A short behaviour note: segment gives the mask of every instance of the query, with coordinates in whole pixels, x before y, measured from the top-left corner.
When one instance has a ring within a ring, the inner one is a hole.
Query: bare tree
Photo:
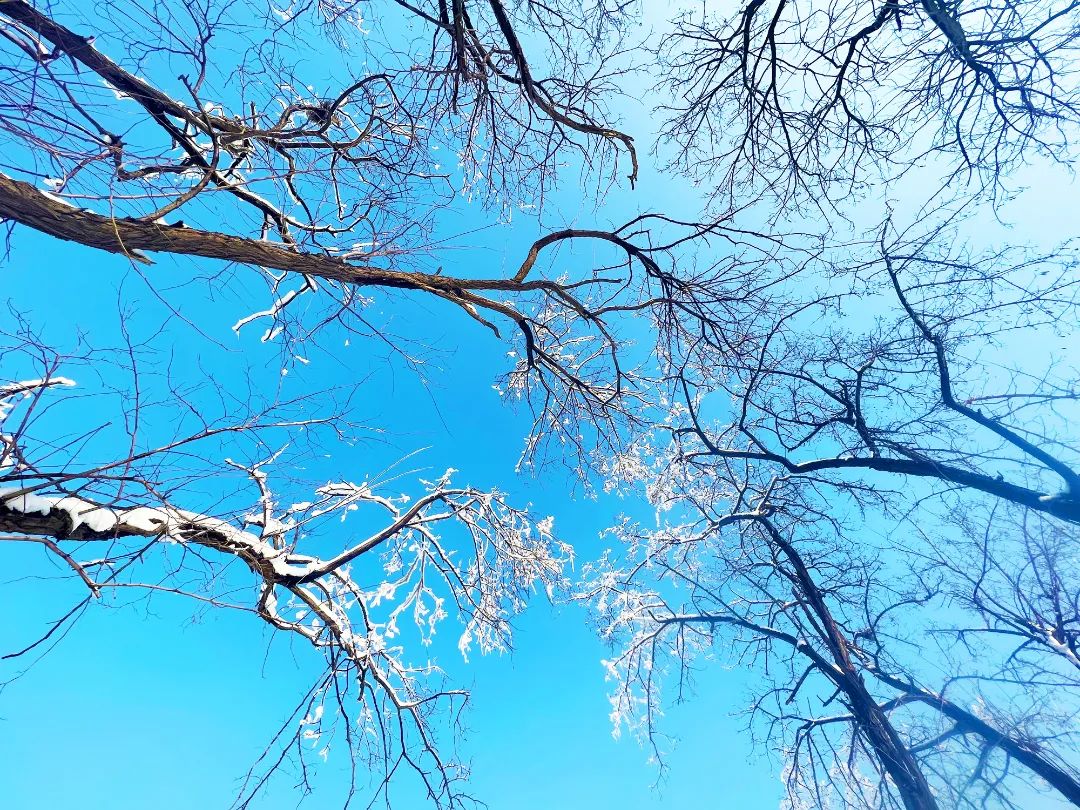
[[[1010,251],[975,256],[940,228],[897,234],[886,224],[872,255],[807,292],[808,276],[798,277],[802,295],[764,299],[735,347],[700,339],[687,345],[669,380],[682,400],[663,425],[608,467],[613,487],[643,482],[663,519],[653,531],[629,522],[613,530],[630,551],[602,560],[581,597],[594,602],[618,654],[610,661],[618,719],[656,742],[655,714],[665,678],[677,678],[677,695],[687,695],[698,656],[710,655],[718,638],[736,638],[738,661],[756,665],[769,685],[753,698],[750,726],[783,753],[792,806],[1029,807],[1031,791],[1045,790],[1067,803],[1080,804],[1076,735],[1075,668],[1071,661],[1075,570],[1070,545],[1078,521],[1075,450],[1067,436],[1076,406],[1075,369],[1051,356],[1047,368],[1015,366],[1009,343],[1069,334],[1077,310],[1075,260],[1067,248],[1046,256]],[[851,326],[831,322],[832,313],[847,313]]]
[[[981,512],[955,514],[950,517],[957,527],[956,540],[946,548],[927,543],[922,552],[927,558],[923,574],[929,587],[946,590],[950,598],[971,612],[978,622],[969,627],[949,628],[945,631],[966,644],[986,635],[1011,645],[1001,676],[1007,675],[1019,683],[1039,681],[1047,668],[1047,656],[1066,664],[1065,670],[1052,675],[1057,681],[1076,677],[1071,670],[1080,669],[1077,622],[1080,618],[1080,600],[1074,583],[1075,553],[1070,527],[1032,510],[993,505],[989,514]]]
[[[146,594],[177,594],[214,607],[252,613],[277,631],[303,639],[325,657],[326,667],[274,739],[237,797],[237,806],[247,806],[288,754],[302,765],[301,787],[308,789],[307,761],[325,754],[332,736],[342,740],[355,757],[350,794],[357,789],[357,763],[366,760],[383,776],[378,796],[397,772],[409,768],[420,776],[434,805],[456,807],[468,799],[459,761],[448,752],[441,718],[458,714],[468,694],[447,686],[436,668],[410,663],[412,645],[428,642],[449,617],[461,622],[461,653],[506,649],[510,638],[509,620],[535,588],[559,588],[571,550],[553,538],[551,522],[510,505],[501,493],[452,484],[451,473],[417,483],[414,495],[387,492],[402,471],[311,485],[290,473],[309,451],[299,445],[331,448],[334,432],[357,435],[320,392],[239,417],[235,410],[214,419],[201,399],[202,424],[162,445],[145,448],[137,423],[153,418],[153,407],[136,401],[116,414],[122,435],[94,437],[113,457],[93,457],[79,440],[58,453],[47,424],[78,425],[74,414],[87,406],[89,393],[65,406],[64,392],[80,390],[75,380],[58,375],[60,369],[90,373],[106,354],[64,358],[47,350],[29,330],[7,334],[6,365],[37,366],[42,376],[0,386],[0,543],[33,543],[81,582],[86,592],[62,617],[3,656],[14,665],[47,652],[89,607]],[[220,482],[212,515],[185,508],[192,500],[206,501],[196,485],[206,477]],[[352,538],[372,527],[363,539],[338,540],[331,555],[310,552],[343,532]],[[83,425],[92,434],[108,433],[107,423]],[[133,370],[133,390],[152,388]],[[320,404],[329,416],[311,417],[311,406]],[[229,484],[229,469],[241,476],[239,486]],[[223,452],[253,459],[241,463]]]
[[[368,293],[447,302],[498,337],[509,328],[518,356],[500,384],[509,398],[526,400],[535,418],[525,457],[531,461],[551,446],[573,459],[619,446],[624,429],[644,423],[656,361],[635,351],[622,326],[645,315],[656,326],[659,350],[666,355],[689,322],[714,331],[739,315],[738,303],[774,259],[782,239],[738,228],[730,219],[703,227],[645,215],[614,229],[569,228],[543,234],[504,277],[490,277],[439,255],[432,234],[442,209],[474,194],[499,207],[540,201],[558,163],[571,159],[602,174],[619,155],[638,173],[631,139],[602,122],[602,95],[621,66],[616,49],[618,8],[596,7],[585,25],[567,5],[387,4],[398,13],[363,22],[356,2],[298,2],[285,9],[258,3],[114,4],[94,10],[7,0],[0,4],[4,168],[0,175],[0,210],[17,261],[23,228],[68,241],[76,251],[119,254],[170,306],[165,288],[142,270],[157,253],[187,260],[180,266],[217,296],[259,279],[271,288],[269,301],[246,296],[233,331],[261,322],[269,342],[312,300],[327,303],[307,332],[335,319],[364,324],[375,339],[395,342],[364,319]],[[357,435],[344,393],[320,390],[286,402],[275,382],[249,381],[247,392],[213,380],[196,383],[159,362],[146,367],[131,344],[107,353],[88,335],[77,351],[57,350],[16,317],[0,372],[0,543],[36,544],[86,592],[60,620],[5,653],[15,664],[47,651],[82,613],[113,594],[177,594],[209,606],[252,612],[280,634],[300,638],[323,654],[327,666],[259,761],[236,804],[246,806],[287,758],[299,764],[302,788],[308,787],[308,766],[336,733],[360,763],[369,760],[383,796],[397,773],[412,770],[437,806],[458,807],[470,801],[450,732],[466,697],[432,668],[412,666],[411,657],[449,617],[461,620],[461,651],[503,649],[509,642],[509,618],[533,589],[557,590],[571,552],[552,537],[552,526],[493,490],[454,485],[448,472],[397,496],[385,489],[399,470],[321,483],[293,475],[299,459]],[[670,250],[695,238],[735,245],[730,255],[698,267],[672,265]],[[81,422],[78,402],[115,387],[114,418]],[[309,44],[331,55],[321,72],[300,57]],[[342,518],[370,530],[362,540],[339,537]],[[571,263],[581,242],[598,249],[584,268]],[[352,566],[375,558],[378,575],[357,576]],[[101,382],[103,368],[125,369],[126,378]],[[177,426],[160,442],[150,422]],[[358,56],[331,51],[335,43],[358,48]],[[77,433],[55,437],[58,423]]]
[[[577,171],[603,189],[623,168],[632,186],[640,170],[633,140],[607,119],[620,77],[638,65],[621,41],[628,5],[472,1],[402,2],[207,0],[150,7],[136,0],[99,7],[0,0],[0,209],[15,256],[23,228],[126,259],[139,274],[157,253],[177,258],[216,295],[257,278],[271,293],[237,313],[234,332],[260,322],[268,342],[320,301],[309,330],[344,320],[399,348],[364,316],[369,294],[446,303],[515,348],[499,389],[533,409],[523,463],[559,456],[620,486],[644,484],[663,525],[614,527],[622,551],[598,562],[581,597],[595,602],[613,644],[616,717],[652,737],[665,669],[688,687],[695,662],[726,629],[743,661],[762,665],[765,681],[753,698],[751,728],[783,752],[792,806],[1023,807],[1031,789],[1080,805],[1075,733],[1076,599],[1070,541],[1080,520],[1080,469],[1068,431],[1077,404],[1076,370],[1059,361],[1016,369],[1014,335],[1048,341],[1070,333],[1078,312],[1075,252],[1067,245],[1048,255],[1012,249],[976,255],[947,224],[900,229],[890,219],[864,243],[830,244],[830,221],[789,233],[751,227],[746,201],[776,194],[775,223],[808,193],[823,211],[854,190],[887,194],[893,179],[928,161],[999,188],[1022,157],[1040,152],[1063,161],[1078,111],[1067,60],[1076,37],[1075,2],[798,7],[752,1],[727,21],[686,15],[662,48],[675,164],[726,197],[702,223],[643,213],[616,227],[569,227],[540,234],[509,271],[492,275],[438,253],[442,212],[477,199],[494,218],[517,205],[542,205],[560,170]],[[214,390],[221,410],[212,417],[169,374],[151,406],[131,343],[117,354],[128,373],[114,435],[95,422],[64,443],[49,434],[86,372],[109,362],[98,346],[55,352],[28,326],[9,330],[0,387],[0,543],[34,544],[86,592],[64,618],[7,654],[15,661],[47,650],[85,609],[112,592],[183,594],[214,607],[242,609],[322,652],[327,665],[254,769],[236,804],[246,806],[290,754],[308,785],[308,764],[334,733],[376,765],[381,795],[402,770],[418,775],[436,806],[459,807],[471,800],[441,722],[455,719],[466,695],[408,655],[451,615],[461,620],[460,650],[505,648],[510,618],[533,589],[558,590],[571,552],[542,521],[495,490],[455,485],[449,472],[398,496],[384,488],[398,471],[324,482],[292,480],[293,459],[356,432],[345,403],[324,391],[286,402],[279,392]],[[175,436],[149,442],[142,414],[152,408],[174,408]],[[336,539],[340,521],[367,512],[363,539]],[[346,700],[361,704],[361,731],[350,726]],[[350,565],[380,559],[370,582]]]
[[[336,318],[363,323],[364,290],[400,291],[449,302],[492,331],[515,329],[523,348],[513,387],[523,395],[541,389],[538,438],[558,432],[568,412],[603,433],[628,415],[627,379],[601,303],[605,288],[634,311],[647,309],[676,280],[629,231],[560,231],[538,241],[519,270],[505,279],[444,272],[430,265],[437,214],[456,199],[481,198],[498,218],[503,207],[540,203],[559,163],[572,159],[605,184],[614,160],[628,161],[631,183],[638,172],[632,140],[603,121],[603,96],[619,66],[617,10],[598,6],[586,26],[558,5],[507,7],[500,2],[388,3],[376,21],[361,20],[368,7],[352,2],[244,2],[53,4],[5,0],[0,6],[0,141],[0,211],[16,258],[21,227],[127,258],[136,270],[158,254],[187,258],[192,280],[205,274],[212,295],[243,284],[220,263],[245,265],[270,288],[271,298],[238,316],[235,332],[261,321],[271,341],[303,301],[321,298],[328,308],[307,331]],[[89,335],[74,351],[54,349],[15,312],[0,351],[0,544],[35,544],[87,591],[61,619],[4,652],[15,667],[51,648],[83,612],[117,594],[178,594],[204,605],[253,613],[282,635],[300,638],[324,656],[327,666],[257,763],[236,802],[246,807],[288,757],[300,766],[301,788],[308,788],[308,767],[334,736],[354,758],[351,801],[365,761],[376,778],[376,799],[403,770],[417,774],[435,806],[458,807],[470,801],[453,743],[466,692],[449,685],[436,667],[410,663],[448,617],[461,621],[461,652],[500,650],[509,644],[509,619],[533,590],[558,588],[570,549],[553,538],[551,523],[509,503],[499,491],[455,485],[449,473],[419,481],[410,495],[385,489],[408,469],[321,483],[296,477],[297,460],[364,431],[350,421],[347,391],[316,391],[285,401],[278,386],[248,382],[247,392],[143,359],[133,344],[108,353]],[[612,271],[559,281],[540,275],[558,246],[585,239],[608,244],[617,255]],[[104,389],[117,388],[111,416],[87,420],[79,407]],[[150,422],[177,427],[162,441]],[[123,381],[101,374],[105,368],[127,369]],[[321,67],[305,60],[305,50],[324,55]],[[358,528],[340,537],[342,518]],[[525,36],[545,53],[526,52]]]
[[[1036,153],[1068,160],[1067,145],[1076,128],[1078,105],[1070,60],[1076,52],[1077,5],[1069,0],[1058,2],[943,3],[932,0],[913,2],[826,2],[803,5],[757,0],[739,4],[737,12],[713,12],[704,6],[679,18],[662,47],[667,74],[661,86],[672,101],[661,104],[671,114],[663,132],[678,144],[676,163],[691,174],[716,178],[721,195],[739,198],[766,186],[782,198],[813,204],[842,201],[854,189],[881,189],[879,179],[903,174],[921,162],[935,161],[948,176],[973,176],[981,183],[997,186],[1024,155]]]
[[[626,526],[618,533],[643,551],[637,565],[603,572],[586,596],[599,600],[607,633],[622,639],[621,651],[609,664],[616,687],[616,717],[652,737],[658,732],[652,714],[640,709],[660,699],[660,681],[675,669],[682,693],[693,684],[694,656],[735,638],[737,661],[763,669],[769,685],[752,700],[751,727],[784,752],[787,783],[792,806],[940,807],[1025,806],[1030,791],[1049,788],[1069,803],[1080,801],[1080,783],[1074,753],[1075,706],[1058,696],[1050,713],[1039,704],[1070,682],[1043,666],[1039,680],[978,673],[977,655],[961,662],[956,676],[941,675],[923,663],[928,641],[912,630],[911,609],[942,604],[939,590],[912,595],[899,589],[885,562],[866,558],[866,550],[792,526],[776,525],[769,508],[717,516],[711,513],[652,532]]]
[[[286,244],[332,242],[335,234],[375,227],[382,244],[398,229],[386,228],[379,211],[411,184],[428,187],[459,172],[476,192],[517,195],[552,173],[556,157],[569,147],[596,157],[594,146],[615,143],[634,154],[630,137],[598,122],[596,106],[608,91],[605,45],[615,11],[595,8],[595,31],[586,34],[555,6],[510,12],[498,1],[434,8],[393,2],[375,23],[388,28],[387,43],[363,30],[359,3],[300,1],[285,9],[234,0],[151,10],[137,3],[108,7],[78,21],[92,29],[81,33],[26,2],[5,2],[6,138],[30,151],[34,164],[17,164],[22,171],[52,171],[54,189],[109,199],[112,210],[155,221],[205,191],[252,219],[255,233],[269,233]],[[558,64],[558,76],[548,78],[531,68],[516,31],[538,31],[548,51],[536,62]],[[328,52],[332,70],[297,76],[302,48],[332,49],[334,41],[360,53]],[[432,36],[414,52],[396,53],[401,24],[418,19]],[[161,87],[132,71],[170,71],[184,72]],[[116,41],[127,68],[96,46]],[[245,32],[238,57],[223,49],[238,30]],[[452,148],[444,169],[430,150]],[[324,94],[309,89],[313,81],[338,85]]]

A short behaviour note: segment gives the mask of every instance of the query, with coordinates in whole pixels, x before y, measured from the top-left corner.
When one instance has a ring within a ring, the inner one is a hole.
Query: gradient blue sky
[[[301,645],[269,644],[271,633],[251,616],[197,608],[179,596],[91,610],[63,642],[0,693],[0,805],[16,810],[226,807],[245,771],[317,673],[318,659]],[[751,747],[745,721],[747,672],[717,663],[702,668],[691,703],[669,706],[661,727],[672,735],[664,781],[634,739],[613,740],[601,659],[607,654],[580,608],[551,606],[540,597],[517,623],[515,653],[447,665],[474,693],[461,752],[473,765],[472,791],[494,810],[565,808],[775,808],[781,796],[779,763]],[[314,345],[298,348],[312,363],[291,365],[281,385],[295,391],[366,377],[357,408],[365,423],[390,429],[383,439],[340,449],[310,474],[361,478],[419,448],[428,448],[412,465],[437,473],[456,466],[460,481],[480,487],[498,486],[555,518],[559,536],[574,543],[580,561],[593,559],[606,545],[598,534],[622,510],[647,517],[647,507],[613,497],[581,498],[565,471],[555,468],[536,479],[514,475],[529,417],[505,405],[491,387],[511,348],[456,312],[408,296],[378,297],[371,309],[376,320],[439,350],[429,371],[430,389],[406,370],[386,364],[378,347],[330,329]],[[259,294],[208,299],[205,285],[182,286],[172,300],[223,347],[184,338],[184,326],[165,309],[125,261],[17,230],[14,251],[0,269],[0,300],[29,317],[55,345],[69,345],[80,328],[102,343],[119,343],[118,299],[133,311],[126,326],[138,340],[167,325],[155,345],[175,353],[180,366],[201,363],[221,380],[255,371],[277,376],[281,346],[259,343],[259,325],[236,338],[229,328]],[[679,210],[696,204],[680,182],[647,167],[634,194],[618,189],[599,213],[571,189],[548,200],[547,219],[553,224],[617,223],[643,210]],[[0,583],[0,639],[6,652],[82,594],[74,583],[23,579],[10,573]],[[1074,230],[1077,211],[1067,177],[1042,169],[1025,181],[1037,189],[1007,213],[1024,239],[1052,242]],[[539,229],[527,216],[458,240],[462,250],[437,262],[468,261],[471,273],[498,275],[518,262]],[[338,750],[314,779],[317,789],[304,806],[338,806],[346,785],[345,759]],[[148,274],[164,289],[213,265],[161,257]],[[38,549],[9,544],[4,549],[6,572],[48,572]],[[301,798],[287,777],[274,782],[257,807],[293,808]],[[444,225],[445,233],[465,233],[495,221],[489,213],[469,208]],[[402,808],[423,807],[422,799],[407,781],[391,795]],[[104,405],[91,404],[79,417],[91,421]],[[6,666],[0,673],[5,680],[20,671]]]
[[[319,659],[301,645],[267,645],[272,635],[253,616],[204,610],[179,597],[155,598],[148,604],[94,608],[50,654],[0,691],[0,774],[6,807],[179,808],[228,806],[246,770],[316,675]],[[736,806],[775,806],[781,793],[776,763],[752,762],[743,718],[734,716],[745,705],[742,673],[718,668],[703,673],[699,700],[671,710],[664,727],[681,740],[670,748],[665,780],[634,739],[613,740],[602,660],[607,653],[578,607],[549,605],[541,596],[518,622],[515,653],[455,664],[452,643],[438,657],[474,695],[461,752],[473,765],[472,790],[494,810],[532,810],[558,801],[570,807],[691,808],[729,802]],[[378,345],[332,330],[297,349],[311,364],[292,363],[281,383],[284,395],[363,378],[357,410],[365,425],[386,427],[389,434],[342,449],[306,474],[361,478],[420,448],[429,448],[408,464],[429,478],[454,465],[461,483],[500,487],[543,514],[554,514],[559,537],[574,543],[581,562],[595,557],[605,546],[598,533],[622,510],[648,515],[643,505],[604,495],[595,500],[568,495],[576,484],[558,465],[536,478],[517,477],[514,470],[530,420],[491,389],[497,373],[509,369],[509,345],[449,308],[413,297],[377,298],[367,315],[420,342],[437,347],[425,386],[410,371],[388,363]],[[260,343],[261,324],[234,336],[229,327],[263,296],[262,285],[250,285],[251,293],[208,299],[206,286],[192,283],[169,293],[173,305],[225,348],[185,336],[187,327],[167,311],[128,262],[20,230],[3,271],[3,300],[34,323],[52,345],[70,346],[82,329],[99,345],[120,345],[119,301],[127,311],[126,328],[137,342],[165,329],[153,342],[180,369],[207,368],[219,381],[254,373],[273,384],[281,363],[281,345]],[[16,574],[0,584],[4,648],[13,648],[83,595],[74,583],[24,579]],[[462,251],[436,257],[438,262],[467,261],[475,274],[499,274],[517,263],[539,231],[534,221],[516,216],[514,222],[459,239]],[[619,194],[615,205],[595,217],[569,194],[547,210],[553,219],[584,224],[619,219],[660,204],[671,190],[654,174],[635,195]],[[338,806],[347,782],[343,752],[338,751],[318,773],[307,807]],[[148,273],[157,286],[168,289],[216,266],[161,256]],[[58,434],[81,431],[98,419],[115,418],[107,398],[64,412],[49,427]],[[4,547],[8,571],[54,573],[36,548]],[[256,807],[294,807],[300,798],[287,777],[273,783]],[[495,220],[476,208],[445,224],[448,233],[465,233]],[[401,807],[421,807],[422,799],[406,780],[392,795]],[[42,286],[47,268],[61,268],[65,283]],[[168,431],[169,424],[146,424],[148,433]],[[78,380],[88,391],[95,390],[96,380]],[[96,370],[110,382],[112,369]],[[8,666],[0,678],[20,672]]]
[[[80,806],[90,808],[179,808],[228,806],[241,776],[314,677],[319,659],[300,645],[266,647],[271,634],[252,616],[202,610],[178,596],[130,606],[92,609],[61,644],[0,693],[0,762],[7,807],[24,808]],[[517,650],[511,655],[475,659],[466,667],[447,662],[475,694],[462,753],[473,762],[475,794],[497,810],[549,807],[555,796],[571,807],[699,807],[709,795],[745,806],[774,806],[781,792],[773,764],[750,765],[743,719],[731,716],[744,705],[741,673],[718,669],[703,673],[701,695],[690,707],[673,709],[664,726],[682,738],[669,757],[669,776],[654,790],[658,772],[633,739],[613,740],[601,660],[606,654],[579,607],[553,607],[540,598],[517,623]],[[580,561],[595,557],[603,546],[598,534],[618,512],[643,508],[605,495],[596,500],[566,497],[574,481],[558,466],[537,479],[518,478],[513,472],[529,422],[492,391],[495,373],[507,365],[506,346],[466,319],[411,298],[393,302],[396,329],[446,349],[437,356],[430,398],[414,375],[400,369],[379,371],[362,387],[360,408],[368,425],[400,425],[400,433],[335,450],[325,469],[359,479],[417,448],[430,447],[411,463],[429,476],[451,465],[460,469],[459,481],[504,488],[543,514],[554,514],[559,535],[575,544]],[[168,317],[123,261],[21,231],[4,273],[4,297],[61,346],[81,327],[103,343],[118,340],[117,295],[136,306],[126,325],[137,339]],[[280,347],[259,343],[259,326],[236,339],[228,329],[243,310],[198,300],[198,289],[188,289],[180,309],[233,351],[194,341],[164,341],[181,364],[199,362],[221,375],[238,374],[248,365],[276,370]],[[5,581],[0,587],[6,649],[14,646],[81,595],[75,583]],[[323,335],[323,350],[304,348],[311,365],[294,364],[282,384],[286,392],[334,383],[340,374],[367,374],[366,343]],[[344,759],[334,756],[320,771],[309,806],[335,805],[345,788]],[[8,571],[50,572],[37,548],[5,547]],[[293,807],[299,798],[288,780],[278,780],[257,807]],[[160,284],[183,280],[190,268],[163,257],[152,270]],[[70,282],[41,295],[42,267],[67,266]],[[508,261],[523,253],[524,237],[510,244]],[[504,256],[482,249],[474,254],[500,265]],[[401,807],[420,806],[406,784]],[[77,430],[94,416],[82,409],[78,424],[57,426]],[[182,326],[174,319],[165,334],[174,336]]]

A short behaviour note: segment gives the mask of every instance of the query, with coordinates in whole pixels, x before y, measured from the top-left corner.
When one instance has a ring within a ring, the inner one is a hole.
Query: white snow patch
[[[58,497],[54,496],[41,496],[31,492],[22,494],[18,488],[2,488],[0,492],[0,499],[7,508],[26,514],[37,513],[48,516],[54,509],[66,512],[72,523],[72,530],[84,525],[96,532],[108,531],[117,525],[117,514],[109,509],[73,496]],[[5,497],[10,493],[21,493]]]

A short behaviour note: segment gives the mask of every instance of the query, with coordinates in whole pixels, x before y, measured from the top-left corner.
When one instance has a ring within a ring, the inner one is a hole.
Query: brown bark
[[[185,227],[174,227],[138,219],[110,217],[70,206],[43,193],[30,184],[0,174],[0,218],[13,221],[58,238],[113,253],[121,254],[143,263],[151,262],[142,252],[161,252],[224,260],[279,270],[291,271],[358,285],[376,285],[418,289],[426,286],[449,287],[449,279],[432,275],[391,271],[367,265],[355,265],[329,256],[299,251],[271,242]]]

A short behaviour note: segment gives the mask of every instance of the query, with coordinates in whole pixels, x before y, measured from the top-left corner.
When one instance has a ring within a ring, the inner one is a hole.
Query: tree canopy
[[[14,287],[0,331],[0,542],[14,584],[45,610],[4,638],[5,678],[29,679],[91,612],[167,599],[199,611],[247,613],[319,668],[228,803],[255,807],[277,791],[311,792],[332,747],[347,752],[346,804],[391,803],[405,781],[436,807],[515,806],[512,798],[475,795],[468,782],[467,679],[449,659],[511,650],[516,616],[542,597],[595,628],[605,644],[613,729],[634,732],[663,770],[679,729],[665,726],[664,707],[695,699],[723,663],[746,670],[750,692],[724,697],[782,768],[786,807],[942,808],[1080,806],[1080,661],[1078,375],[1078,263],[1074,235],[1008,222],[1071,164],[1080,104],[1073,62],[1080,23],[1077,1],[702,4],[664,10],[618,2],[266,0],[85,4],[0,0],[0,213]],[[591,499],[607,522],[601,542],[529,501],[530,482],[555,483],[565,505]],[[484,482],[468,429],[516,447],[517,463]],[[437,436],[459,459],[433,469],[420,451]],[[512,414],[504,424],[479,404],[494,389]]]

